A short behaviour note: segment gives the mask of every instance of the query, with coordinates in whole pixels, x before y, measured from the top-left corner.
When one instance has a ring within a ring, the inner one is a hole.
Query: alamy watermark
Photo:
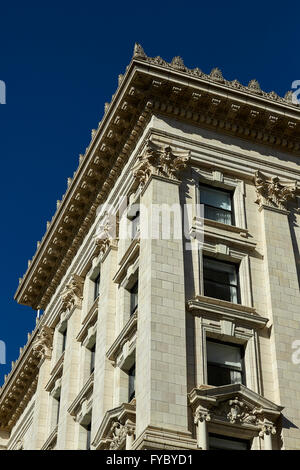
[[[292,349],[294,349],[295,350],[292,355],[292,363],[296,365],[300,364],[300,340],[294,340],[292,344]]]
[[[6,104],[6,85],[4,81],[0,80],[0,104]]]
[[[4,341],[0,340],[0,364],[6,364],[6,346]]]
[[[127,205],[127,198],[125,197],[119,199],[118,208],[105,204],[98,207],[98,214],[102,213],[95,231],[95,239],[115,239],[126,240],[134,238],[138,232],[138,237],[143,240],[181,240],[185,242],[185,249],[190,250],[199,249],[204,240],[204,204],[197,204],[196,207],[189,204],[182,205],[178,203],[170,204],[163,203],[146,205],[138,203]],[[116,228],[119,223],[119,229]]]
[[[300,104],[300,80],[294,80],[291,87],[294,91],[295,90],[292,94],[292,103],[295,104]]]

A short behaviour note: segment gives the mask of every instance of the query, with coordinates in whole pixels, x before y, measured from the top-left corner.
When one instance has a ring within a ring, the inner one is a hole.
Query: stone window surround
[[[276,435],[277,431],[275,426],[282,411],[283,407],[274,403],[241,384],[233,384],[218,387],[208,386],[200,386],[193,389],[188,395],[189,402],[193,412],[196,427],[197,441],[197,449],[209,450],[209,433],[218,434],[220,437],[225,436],[235,438],[241,438],[249,440],[251,444],[251,449],[261,449],[260,437],[264,440],[264,450],[272,450],[272,435]]]
[[[252,314],[246,314],[244,319],[243,314],[239,312],[240,308],[236,313],[240,316],[235,316],[234,307],[231,312],[225,310],[222,314],[222,305],[215,308],[213,306],[206,310],[204,306],[199,306],[198,313],[196,307],[190,307],[195,313],[195,343],[196,365],[196,383],[207,385],[207,366],[206,343],[206,338],[211,338],[230,343],[242,345],[245,347],[245,354],[244,361],[246,386],[257,393],[261,393],[262,388],[259,355],[258,329],[264,327],[268,320],[253,314],[253,321],[251,321]],[[232,305],[228,302],[222,302],[225,304]]]
[[[195,193],[194,197],[195,203],[200,203],[200,192],[199,185],[202,183],[212,187],[228,190],[232,192],[233,207],[233,211],[235,223],[235,226],[245,230],[247,229],[246,222],[245,199],[245,184],[243,180],[239,180],[233,177],[231,177],[218,170],[210,172],[197,168],[193,168],[193,172],[198,176],[194,176],[195,184]],[[224,228],[231,227],[226,224],[223,224]]]
[[[91,420],[91,416],[93,400],[94,373],[92,373],[76,397],[68,409],[68,411],[80,425],[84,426],[89,424]]]
[[[250,267],[249,254],[236,248],[231,247],[224,243],[212,243],[204,242],[202,250],[199,250],[199,289],[200,295],[204,295],[203,265],[203,256],[207,256],[218,260],[231,262],[239,265],[239,269],[238,271],[241,305],[252,307],[253,305],[252,291],[250,279]]]

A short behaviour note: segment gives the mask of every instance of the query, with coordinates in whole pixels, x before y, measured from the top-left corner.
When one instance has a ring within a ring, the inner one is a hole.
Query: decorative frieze
[[[262,173],[260,171],[256,171],[254,179],[254,182],[257,195],[255,202],[260,207],[267,206],[284,210],[286,209],[288,201],[294,199],[296,196],[297,184],[294,182],[288,185],[288,184],[285,185],[281,183],[278,177],[274,177],[268,178]]]

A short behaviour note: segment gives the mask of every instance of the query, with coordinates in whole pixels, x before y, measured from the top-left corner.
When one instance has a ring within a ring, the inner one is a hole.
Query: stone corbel
[[[180,183],[179,176],[180,172],[186,168],[190,160],[190,152],[176,152],[176,155],[170,146],[163,148],[159,147],[149,140],[148,140],[144,149],[143,153],[139,155],[136,163],[132,169],[133,176],[140,186],[143,189],[152,176],[156,176]]]
[[[94,243],[95,249],[94,248],[93,258],[100,254],[104,255],[109,247],[117,247],[118,241],[118,223],[117,216],[105,212],[103,216],[102,220],[97,229],[94,238]]]
[[[84,278],[74,273],[71,277],[70,281],[66,285],[64,290],[61,295],[62,300],[62,304],[61,309],[62,312],[70,310],[75,306],[81,308],[82,301],[83,297],[83,290]]]
[[[53,329],[49,327],[45,326],[43,326],[41,330],[38,334],[36,339],[33,344],[33,350],[36,357],[45,359],[43,358],[51,359],[52,352],[53,334]]]
[[[296,181],[292,183],[287,185],[283,185],[280,181],[278,177],[274,177],[268,178],[262,173],[259,171],[255,172],[254,180],[257,196],[255,203],[259,205],[260,208],[265,207],[264,206],[281,210],[286,210],[288,201],[296,198],[297,185]]]

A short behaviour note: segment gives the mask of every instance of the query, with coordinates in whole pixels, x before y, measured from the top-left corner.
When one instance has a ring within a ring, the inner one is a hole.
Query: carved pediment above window
[[[178,152],[174,153],[171,147],[167,146],[162,149],[149,140],[148,140],[142,154],[138,156],[138,159],[132,170],[134,177],[142,187],[146,185],[150,177],[154,175],[176,181],[178,181],[179,173],[186,168],[190,160],[190,156],[189,152]]]
[[[35,355],[40,358],[51,358],[52,351],[53,335],[53,329],[49,327],[45,326],[44,325],[38,334],[36,339],[33,344],[33,350]]]
[[[61,310],[64,311],[70,310],[74,305],[81,307],[83,296],[83,289],[84,279],[80,276],[76,274],[73,274],[70,280],[65,287],[65,288],[61,295],[62,301],[62,305]]]
[[[214,411],[215,416],[222,417],[227,420],[232,424],[239,423],[252,424],[257,425],[259,421],[258,416],[259,410],[252,406],[252,407],[248,404],[243,399],[239,399],[239,397],[235,397],[235,398],[224,402],[219,405]]]
[[[118,407],[106,412],[99,429],[95,436],[92,446],[97,450],[120,450],[125,448],[128,435],[133,439],[135,434],[135,403],[131,402],[132,403],[124,403]]]
[[[260,171],[256,171],[254,179],[255,189],[256,187],[257,198],[255,202],[260,207],[267,206],[280,209],[285,211],[287,204],[288,200],[294,199],[296,196],[297,186],[296,182],[289,184],[283,185],[280,181],[278,177],[274,177],[268,178],[262,173]]]

